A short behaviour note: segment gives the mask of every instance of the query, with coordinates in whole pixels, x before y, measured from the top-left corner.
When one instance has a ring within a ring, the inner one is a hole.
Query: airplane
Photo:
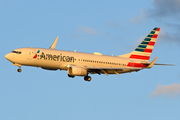
[[[118,75],[124,73],[130,73],[135,71],[139,71],[143,69],[148,69],[153,67],[153,65],[171,65],[169,64],[159,64],[155,63],[157,59],[157,56],[151,63],[149,60],[155,44],[157,38],[160,30],[160,28],[156,27],[155,27],[136,48],[135,50],[130,53],[122,55],[116,56],[103,55],[100,53],[96,52],[92,54],[73,51],[56,50],[56,45],[59,37],[57,37],[49,49],[39,48],[20,48],[16,49],[9,53],[5,55],[5,58],[10,61],[14,65],[20,67],[16,70],[21,73],[21,66],[26,66],[41,67],[42,69],[49,70],[66,70],[68,74],[68,77],[73,78],[76,76],[83,76],[85,81],[91,81],[91,76],[90,78],[89,74],[100,74],[98,75],[104,74],[108,76],[110,74],[116,74]]]

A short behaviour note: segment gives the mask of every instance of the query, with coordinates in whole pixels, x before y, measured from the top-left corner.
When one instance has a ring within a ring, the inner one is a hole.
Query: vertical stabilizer
[[[157,38],[160,30],[160,28],[155,27],[146,37],[138,46],[134,51],[128,54],[126,54],[118,56],[119,57],[123,57],[135,59],[144,60],[149,60],[155,44]]]

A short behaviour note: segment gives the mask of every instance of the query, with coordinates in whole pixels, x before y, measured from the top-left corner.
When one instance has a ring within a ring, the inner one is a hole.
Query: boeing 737
[[[100,53],[95,52],[94,54],[77,52],[75,51],[70,51],[56,50],[55,48],[58,40],[58,36],[55,40],[49,49],[37,48],[20,48],[16,49],[9,53],[5,55],[5,58],[10,61],[14,65],[19,67],[17,71],[21,73],[21,66],[26,66],[41,67],[42,69],[51,70],[67,70],[68,76],[72,78],[76,76],[83,76],[85,81],[91,81],[91,76],[90,78],[89,74],[106,74],[107,76],[110,74],[116,74],[118,75],[124,73],[130,73],[134,71],[140,71],[140,70],[148,68],[148,69],[153,67],[153,65],[168,65],[166,64],[156,64],[157,56],[151,63],[149,60],[153,49],[160,30],[160,28],[154,28],[145,38],[138,46],[135,50],[130,53],[118,56],[113,56],[103,55]]]

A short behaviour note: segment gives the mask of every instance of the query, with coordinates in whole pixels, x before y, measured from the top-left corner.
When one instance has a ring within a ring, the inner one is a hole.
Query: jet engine
[[[85,76],[87,74],[87,70],[85,68],[74,66],[72,66],[68,68],[68,75],[75,76]]]

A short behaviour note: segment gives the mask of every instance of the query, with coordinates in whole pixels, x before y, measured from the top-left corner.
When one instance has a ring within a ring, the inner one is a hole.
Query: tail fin
[[[160,30],[160,28],[155,27],[147,36],[139,45],[134,51],[128,54],[121,55],[117,57],[122,57],[136,59],[145,60],[149,60],[155,44],[157,38]]]

